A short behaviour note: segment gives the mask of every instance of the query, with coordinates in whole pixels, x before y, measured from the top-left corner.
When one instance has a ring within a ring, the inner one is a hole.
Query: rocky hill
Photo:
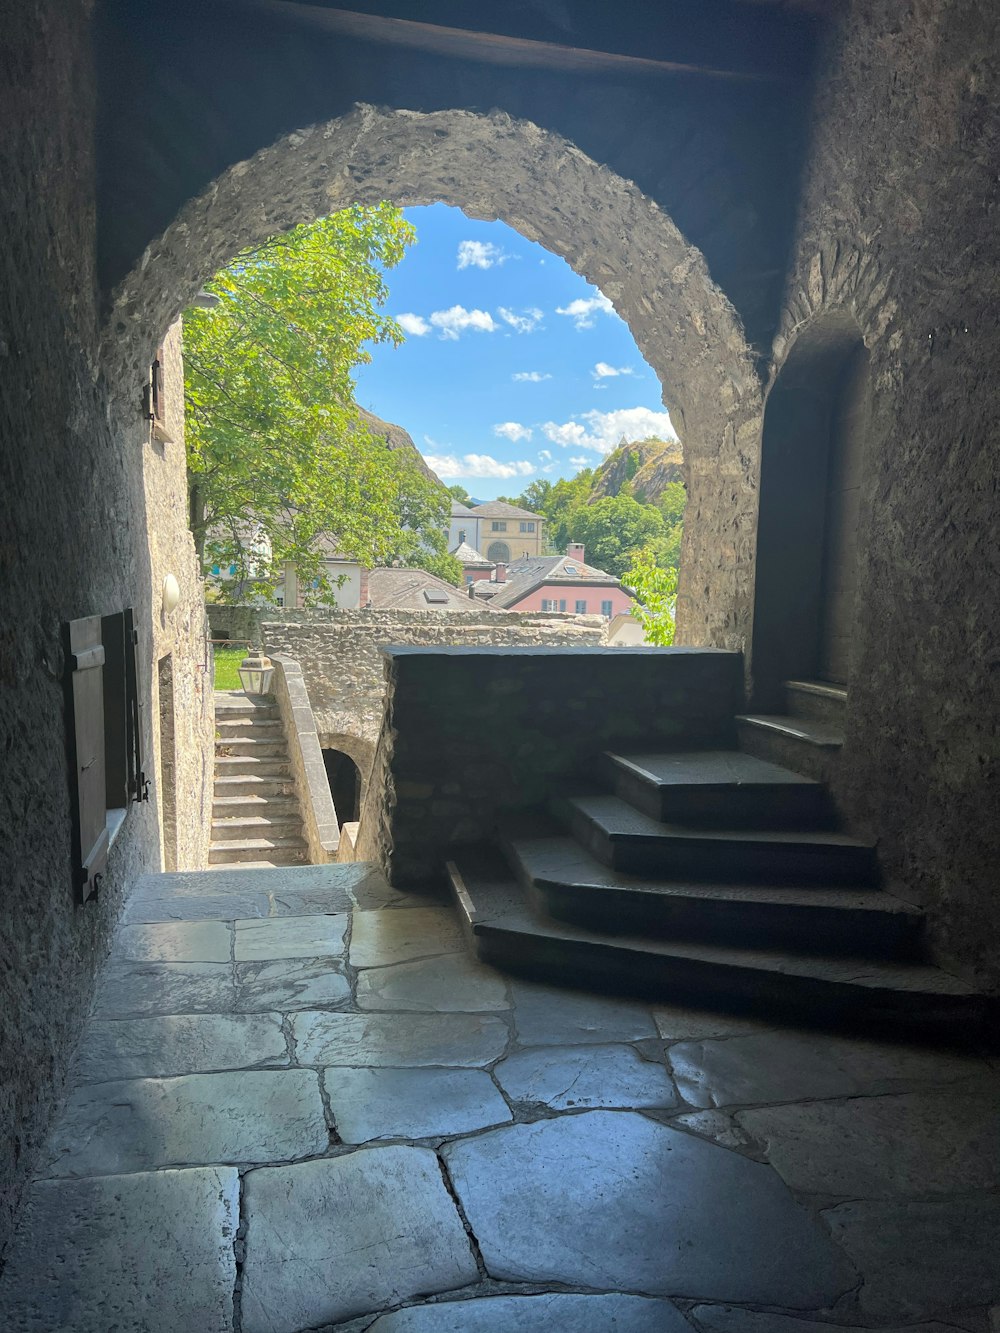
[[[679,441],[652,439],[631,443],[623,439],[614,452],[596,469],[589,498],[592,502],[607,496],[617,495],[626,484],[630,483],[631,494],[638,500],[654,504],[669,483],[684,481],[682,448]]]
[[[407,455],[414,467],[422,473],[429,480],[444,488],[440,479],[427,464],[408,432],[400,426],[383,420],[371,412],[359,406],[358,411],[362,422],[372,435],[384,438],[389,449],[393,451],[401,451]]]

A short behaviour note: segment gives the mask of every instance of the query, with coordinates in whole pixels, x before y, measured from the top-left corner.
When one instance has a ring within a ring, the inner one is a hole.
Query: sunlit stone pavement
[[[648,1005],[509,979],[472,960],[450,906],[395,892],[365,865],[152,875],[138,885],[107,963],[66,1096],[0,1285],[0,1329],[84,1333],[298,1333],[326,1328],[377,1333],[605,1333],[829,1333],[830,1327],[936,1333],[996,1333],[1000,1328],[1000,1067],[985,1058],[778,1028],[753,1019]]]

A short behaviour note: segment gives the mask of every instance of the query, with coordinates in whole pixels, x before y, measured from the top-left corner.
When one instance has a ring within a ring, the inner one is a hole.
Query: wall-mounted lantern
[[[261,653],[248,655],[240,665],[238,672],[244,692],[248,695],[264,695],[269,693],[274,670],[273,665],[269,658]]]
[[[163,580],[161,598],[162,609],[165,615],[169,615],[178,606],[180,599],[180,589],[178,581],[172,573],[168,573]]]

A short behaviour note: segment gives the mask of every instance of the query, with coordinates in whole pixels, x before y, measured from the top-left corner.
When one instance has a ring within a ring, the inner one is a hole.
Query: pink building
[[[508,566],[498,565],[492,580],[475,583],[475,595],[489,600],[492,606],[507,610],[604,615],[607,619],[631,609],[633,599],[617,578],[607,572],[585,564],[583,545],[571,543],[565,556],[539,556],[515,561]]]

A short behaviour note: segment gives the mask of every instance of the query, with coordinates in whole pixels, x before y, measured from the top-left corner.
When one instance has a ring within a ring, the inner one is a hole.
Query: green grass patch
[[[244,645],[238,648],[216,647],[214,655],[214,689],[225,691],[241,690],[242,686],[237,670],[249,651]]]

